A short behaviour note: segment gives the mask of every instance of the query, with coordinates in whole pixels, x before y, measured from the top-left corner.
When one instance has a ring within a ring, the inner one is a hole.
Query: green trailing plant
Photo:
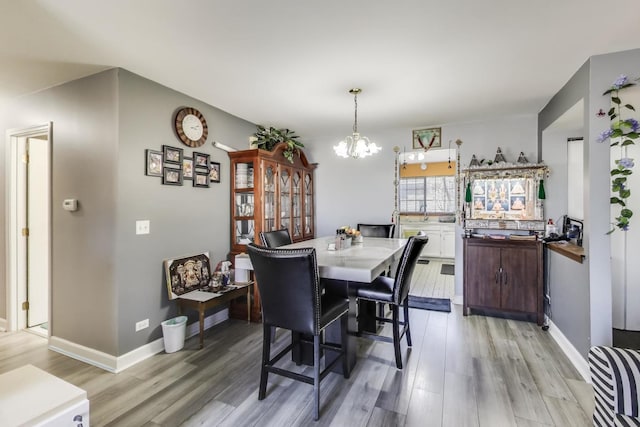
[[[610,230],[608,235],[617,229],[624,231],[628,230],[633,212],[628,205],[631,191],[628,185],[628,178],[633,172],[634,163],[632,158],[627,157],[627,146],[634,145],[639,136],[640,126],[638,120],[632,117],[623,118],[623,113],[635,112],[635,108],[630,104],[623,104],[620,95],[621,91],[636,84],[628,81],[627,76],[621,75],[603,95],[611,97],[612,106],[608,113],[610,121],[610,127],[602,132],[596,140],[601,143],[609,139],[611,147],[619,146],[620,150],[618,159],[614,160],[616,166],[611,169],[611,189],[613,194],[610,198],[611,205],[619,205],[620,212],[615,219],[614,227]]]
[[[267,128],[261,125],[257,125],[257,131],[250,140],[260,148],[271,152],[278,144],[283,143],[287,145],[287,146],[283,152],[284,157],[290,162],[293,163],[294,159],[294,154],[299,154],[304,145],[296,139],[300,138],[294,131],[284,128],[279,129],[272,127]]]

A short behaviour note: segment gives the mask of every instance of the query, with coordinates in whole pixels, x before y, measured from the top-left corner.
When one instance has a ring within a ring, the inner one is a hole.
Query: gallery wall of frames
[[[192,181],[192,187],[208,188],[211,183],[220,183],[220,163],[211,161],[209,154],[202,153],[193,151],[192,157],[185,157],[182,148],[175,147],[167,145],[163,145],[161,151],[151,149],[147,149],[145,154],[145,174],[148,176],[161,177],[163,185],[172,185],[183,186],[185,181]]]

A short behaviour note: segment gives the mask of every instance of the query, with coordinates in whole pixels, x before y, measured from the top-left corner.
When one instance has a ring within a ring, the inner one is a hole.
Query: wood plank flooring
[[[451,313],[411,310],[413,347],[409,349],[404,341],[402,347],[405,370],[396,370],[392,345],[358,338],[358,363],[349,380],[330,373],[321,384],[321,418],[317,423],[312,421],[312,386],[271,374],[265,400],[257,401],[261,344],[261,326],[237,320],[228,320],[208,330],[205,335],[205,348],[198,350],[198,336],[188,339],[183,350],[170,354],[160,353],[118,374],[113,374],[48,350],[45,339],[27,332],[0,333],[0,374],[29,363],[87,390],[90,401],[92,426],[361,426],[485,426],[489,427],[560,426],[589,426],[593,405],[592,387],[582,380],[548,334],[532,323],[478,316],[463,317],[461,306],[453,305]],[[274,352],[288,343],[289,333],[278,330]],[[283,361],[288,368],[296,368],[290,361]],[[310,367],[299,367],[308,374]]]
[[[454,264],[454,260],[446,259],[436,259],[430,259],[428,264],[416,264],[412,278],[410,294],[415,296],[439,298],[448,298],[453,300],[455,293],[455,280],[453,275],[446,275],[440,274],[441,268],[443,264]]]

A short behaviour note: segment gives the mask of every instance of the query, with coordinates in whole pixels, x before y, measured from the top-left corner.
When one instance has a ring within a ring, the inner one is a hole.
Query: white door
[[[29,308],[27,314],[27,327],[31,327],[48,322],[49,292],[49,235],[49,211],[50,176],[49,169],[49,143],[47,139],[29,138],[27,144],[28,156],[26,185],[27,203],[27,226],[29,230],[27,241],[27,299],[29,303]]]

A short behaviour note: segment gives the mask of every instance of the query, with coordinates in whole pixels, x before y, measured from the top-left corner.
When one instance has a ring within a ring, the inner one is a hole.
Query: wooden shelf
[[[580,246],[567,242],[546,242],[546,247],[551,250],[567,257],[577,262],[582,263],[586,256],[585,255],[584,249]]]

